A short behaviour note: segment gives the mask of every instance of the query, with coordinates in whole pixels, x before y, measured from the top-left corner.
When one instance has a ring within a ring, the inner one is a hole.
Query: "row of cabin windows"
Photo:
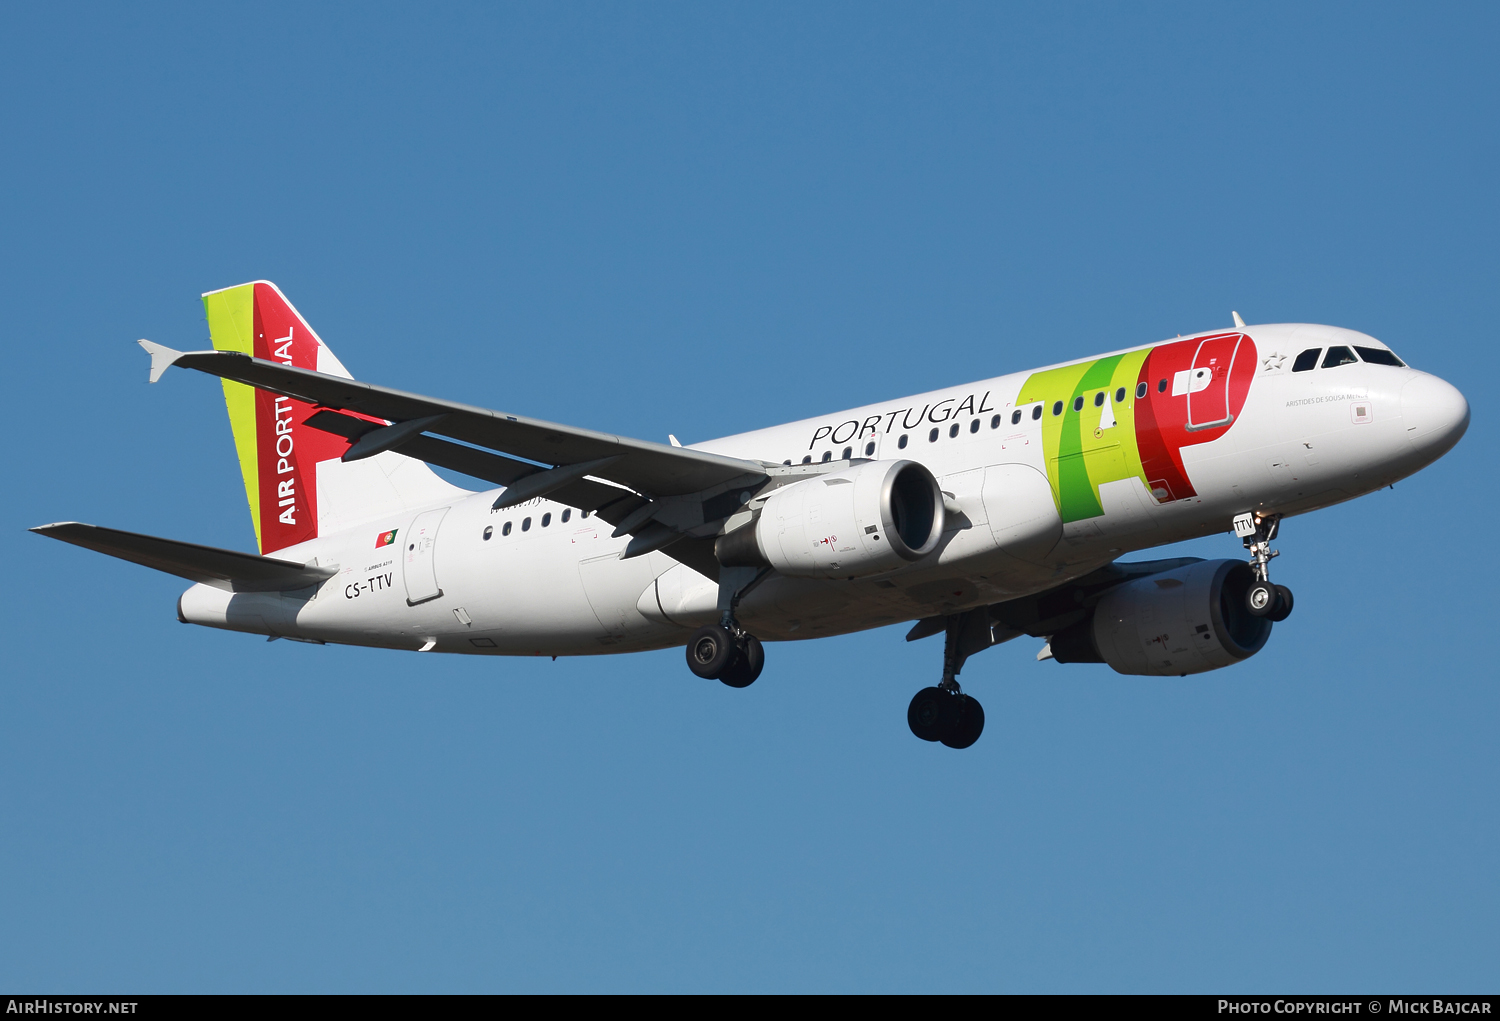
[[[1094,408],[1102,408],[1111,391],[1101,390],[1094,394]],[[1011,415],[1011,424],[1018,427],[1026,410],[1017,408]],[[1115,403],[1122,405],[1128,392],[1124,386],[1115,389]],[[1136,386],[1136,400],[1146,399],[1146,382],[1139,382]],[[1054,400],[1052,407],[1052,415],[1061,415],[1066,405],[1062,400]],[[990,420],[990,429],[999,429],[1006,415],[994,415]],[[900,450],[905,450],[911,436],[902,433],[895,443]],[[943,429],[934,429],[927,431],[927,441],[934,445]],[[1073,411],[1083,411],[1084,396],[1080,394],[1073,399]],[[969,433],[980,432],[981,418],[969,421]],[[874,442],[872,438],[864,447],[864,457],[871,457],[874,453]],[[1167,393],[1167,379],[1157,379],[1157,393]],[[959,422],[947,427],[950,438],[959,435]],[[1041,417],[1042,404],[1032,408],[1032,422]],[[853,453],[853,447],[844,447],[840,458],[847,461]],[[821,460],[832,460],[835,451],[825,450]],[[813,462],[813,456],[809,454],[801,459],[805,466]],[[783,460],[783,465],[790,465],[790,460]],[[1360,348],[1362,355],[1368,348]],[[1382,351],[1376,354],[1390,354]]]
[[[974,418],[970,422],[968,431],[972,434],[979,432],[982,426],[982,419]],[[875,441],[871,440],[864,445],[864,457],[870,457],[874,455],[876,447]],[[949,438],[957,438],[962,427],[956,421],[948,427]],[[990,418],[990,429],[1000,428],[1004,415],[996,414]],[[901,434],[898,439],[897,445],[899,449],[905,449],[908,445],[910,438],[909,434]],[[942,430],[936,427],[929,431],[928,438],[929,442],[936,442]],[[841,453],[841,459],[846,460],[851,459],[853,447],[846,446]],[[1017,409],[1011,416],[1012,424],[1020,423],[1022,412]],[[832,461],[832,449],[822,453],[821,462]],[[801,463],[806,464],[812,463],[812,454],[803,456]],[[1039,405],[1033,412],[1032,418],[1039,418],[1042,412]],[[782,464],[789,465],[793,462],[789,459]]]
[[[502,524],[501,536],[509,536],[513,529],[513,522],[508,520]],[[559,517],[560,523],[566,523],[570,521],[572,508],[564,508]],[[549,527],[552,521],[552,514],[548,512],[542,515],[540,522],[541,528]],[[528,516],[522,519],[520,529],[523,532],[529,531],[532,526],[532,518]],[[486,526],[483,531],[482,536],[485,541],[490,540],[494,532],[493,526]],[[588,518],[590,511],[584,510],[579,513],[582,519]]]
[[[1100,390],[1093,395],[1092,403],[1095,408],[1102,407],[1108,397],[1108,391]],[[1078,395],[1073,398],[1071,406],[1074,412],[1082,412],[1087,399],[1082,395]],[[1127,397],[1127,388],[1122,386],[1116,389],[1113,396],[1114,403],[1123,404]],[[1149,386],[1143,381],[1138,383],[1135,392],[1136,399],[1145,399]],[[1051,406],[1052,416],[1062,416],[1065,406],[1065,401],[1057,400]],[[1036,420],[1041,417],[1043,406],[1039,404],[1033,409],[1031,417]],[[1158,382],[1158,392],[1165,392],[1168,382],[1165,378]],[[1021,412],[1017,411],[1012,414],[1012,423],[1017,424],[1020,420]]]
[[[1363,360],[1368,363],[1402,367],[1404,363],[1390,351],[1363,347],[1354,347],[1360,356],[1358,360],[1349,347],[1335,346],[1328,349],[1321,367],[1328,368]],[[1301,352],[1294,363],[1293,372],[1315,369],[1321,347]],[[1092,402],[1095,407],[1102,407],[1109,392],[1102,390],[1095,393]],[[1119,386],[1114,393],[1114,403],[1121,404],[1126,400],[1127,388]],[[1136,399],[1145,399],[1149,385],[1143,381],[1138,383],[1135,393]],[[1085,404],[1085,396],[1079,395],[1073,398],[1072,411],[1081,412]],[[1062,415],[1066,403],[1058,399],[1050,408],[1054,417]],[[1010,414],[1011,425],[1020,424],[1024,410],[1016,409]],[[873,440],[864,445],[864,457],[874,456],[876,444]],[[928,442],[937,442],[942,429],[935,427],[928,432]],[[851,460],[854,448],[846,445],[839,456],[841,460]],[[975,418],[970,421],[969,433],[977,433],[981,427],[981,419]],[[1029,416],[1034,420],[1041,419],[1043,404],[1037,404]],[[948,427],[949,438],[957,438],[961,425],[954,423]],[[1164,393],[1168,390],[1169,379],[1163,378],[1158,381],[1157,392]],[[897,448],[904,449],[908,446],[909,434],[902,434],[898,439]],[[999,428],[1003,415],[995,414],[990,421],[990,429]],[[833,459],[833,450],[825,450],[820,459],[823,463]],[[801,464],[811,464],[814,458],[809,454],[802,457]],[[788,458],[782,463],[789,466],[793,462]]]
[[[1352,349],[1348,346],[1330,346],[1322,360],[1321,368],[1330,368],[1361,361],[1372,364],[1404,367],[1404,363],[1392,352],[1387,350],[1356,346]],[[1318,367],[1319,354],[1325,350],[1319,347],[1302,351],[1294,361],[1292,372],[1308,371]]]
[[[1384,350],[1359,347],[1355,349],[1363,360],[1370,363],[1400,366],[1404,364],[1393,353]],[[1330,348],[1323,364],[1325,368],[1357,361],[1346,346]],[[1303,371],[1314,367],[1321,349],[1313,349],[1300,354],[1292,371]],[[1093,407],[1102,407],[1108,396],[1108,390],[1099,390],[1092,396]],[[1073,412],[1082,412],[1086,402],[1085,395],[1076,395],[1071,402]],[[1062,415],[1066,406],[1065,401],[1057,400],[1050,406],[1053,417]],[[1127,387],[1116,388],[1113,396],[1116,404],[1123,404],[1127,397]],[[1135,399],[1143,399],[1147,396],[1148,384],[1142,380],[1135,389]],[[1011,425],[1018,425],[1022,421],[1024,409],[1015,409],[1010,416]],[[1043,412],[1043,404],[1038,404],[1031,409],[1031,420],[1041,419]],[[1170,380],[1163,378],[1157,382],[1157,393],[1166,393]],[[970,421],[969,433],[977,433],[981,427],[981,420],[976,418]],[[941,428],[932,428],[928,434],[928,442],[936,442],[941,432]],[[865,457],[873,456],[876,445],[872,440],[865,445],[864,452]],[[954,423],[947,428],[951,438],[959,436],[960,424]],[[910,435],[903,434],[898,439],[897,448],[906,449]],[[1000,426],[1003,416],[997,414],[990,419],[990,427],[994,429]],[[853,447],[844,447],[840,459],[851,459]],[[821,461],[826,462],[832,460],[833,452],[829,450],[823,453]],[[801,463],[808,464],[814,460],[810,454],[803,457]],[[792,463],[789,459],[782,463],[788,465]]]

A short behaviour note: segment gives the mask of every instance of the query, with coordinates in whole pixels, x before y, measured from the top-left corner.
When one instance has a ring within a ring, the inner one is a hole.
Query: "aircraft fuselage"
[[[1333,327],[1283,324],[1213,332],[944,389],[694,445],[701,450],[784,465],[907,458],[928,467],[945,493],[946,526],[937,551],[897,571],[855,579],[768,578],[739,603],[741,624],[765,641],[812,638],[960,611],[1043,591],[1135,551],[1227,530],[1238,512],[1294,516],[1391,485],[1436,459],[1458,440],[1467,424],[1468,406],[1455,387],[1413,368],[1327,353],[1339,348],[1385,351],[1372,337]],[[717,620],[717,584],[660,552],[621,561],[628,537],[612,538],[608,522],[545,498],[496,511],[494,489],[359,526],[282,550],[277,557],[339,568],[323,584],[293,593],[230,592],[197,584],[178,601],[181,620],[307,640],[470,654],[570,656],[680,646],[687,629]],[[1315,349],[1316,366],[1294,371],[1299,354]]]

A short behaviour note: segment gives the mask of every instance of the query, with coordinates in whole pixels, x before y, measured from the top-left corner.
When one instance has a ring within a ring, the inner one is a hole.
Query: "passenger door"
[[[1187,380],[1188,431],[1197,431],[1229,425],[1234,419],[1229,409],[1229,381],[1235,358],[1244,339],[1241,333],[1226,336],[1206,338],[1198,346]]]
[[[443,594],[435,575],[435,545],[440,525],[449,508],[445,508],[424,512],[416,517],[408,532],[403,553],[404,575],[408,605],[413,606],[439,597]]]

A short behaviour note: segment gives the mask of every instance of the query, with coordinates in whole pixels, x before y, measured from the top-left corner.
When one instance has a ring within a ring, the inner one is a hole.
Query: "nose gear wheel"
[[[1245,608],[1252,616],[1269,618],[1273,623],[1285,620],[1292,612],[1293,602],[1291,590],[1284,586],[1273,584],[1269,578],[1269,562],[1280,553],[1270,548],[1270,543],[1276,536],[1279,529],[1280,514],[1263,515],[1256,512],[1247,512],[1235,516],[1233,523],[1234,531],[1242,540],[1244,547],[1250,554],[1250,566],[1255,577],[1245,594]]]

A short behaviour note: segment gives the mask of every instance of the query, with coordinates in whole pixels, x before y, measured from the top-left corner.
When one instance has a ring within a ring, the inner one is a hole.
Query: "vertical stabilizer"
[[[348,447],[346,440],[307,426],[304,421],[316,410],[313,406],[224,379],[222,385],[260,552],[266,554],[375,518],[437,502],[463,492],[438,478],[424,463],[389,452],[347,464],[338,460]],[[351,375],[273,283],[258,281],[202,295],[214,347],[350,379]]]

